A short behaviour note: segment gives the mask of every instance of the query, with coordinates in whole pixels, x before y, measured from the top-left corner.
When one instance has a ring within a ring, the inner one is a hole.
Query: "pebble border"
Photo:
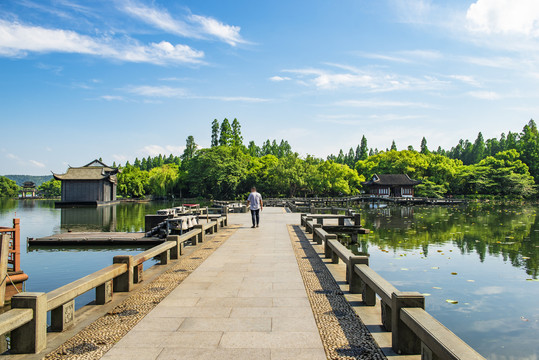
[[[189,255],[181,256],[176,264],[127,298],[112,310],[89,325],[56,349],[43,358],[47,360],[67,359],[72,360],[98,360],[124,336],[143,318],[223,243],[241,226],[231,224],[214,235],[207,235],[205,242],[201,244]]]
[[[376,343],[368,330],[346,299],[338,284],[302,230],[299,225],[287,225],[294,251],[312,309],[326,353],[327,358],[332,360],[351,359],[369,360],[386,358],[382,351]]]

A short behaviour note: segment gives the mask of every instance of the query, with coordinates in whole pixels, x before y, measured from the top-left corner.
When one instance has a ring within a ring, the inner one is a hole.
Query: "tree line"
[[[474,142],[463,140],[449,150],[438,149],[434,151],[429,150],[426,138],[422,139],[418,152],[412,146],[399,150],[393,140],[390,148],[383,150],[369,148],[367,140],[363,135],[356,148],[322,159],[308,155],[304,157],[293,151],[287,140],[266,140],[259,146],[253,140],[244,145],[240,122],[236,119],[231,122],[226,118],[220,122],[216,118],[211,125],[210,148],[199,148],[193,136],[187,136],[185,149],[181,155],[161,155],[139,159],[135,159],[133,163],[126,162],[118,176],[118,191],[120,196],[134,198],[151,196],[155,198],[174,197],[233,198],[243,197],[253,184],[267,197],[322,196],[337,196],[357,194],[363,190],[361,183],[376,173],[398,174],[403,173],[423,182],[416,187],[416,195],[433,197],[452,196],[485,196],[530,197],[536,195],[536,184],[539,179],[539,132],[534,121],[530,120],[520,133],[501,134],[500,138],[484,140],[480,132]],[[17,189],[0,177],[0,194],[10,196]],[[49,195],[59,193],[59,184],[52,181],[42,185]]]

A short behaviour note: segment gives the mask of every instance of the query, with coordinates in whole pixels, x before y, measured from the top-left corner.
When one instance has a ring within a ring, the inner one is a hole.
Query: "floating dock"
[[[28,245],[86,245],[108,245],[112,244],[119,245],[137,245],[158,244],[166,241],[157,237],[146,237],[144,232],[139,232],[131,233],[125,232],[70,232],[66,233],[61,233],[39,238],[28,238]]]

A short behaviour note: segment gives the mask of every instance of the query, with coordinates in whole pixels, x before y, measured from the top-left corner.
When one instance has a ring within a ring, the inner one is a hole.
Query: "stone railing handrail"
[[[51,311],[83,294],[88,291],[93,289],[111,280],[127,271],[127,264],[114,264],[99,270],[91,274],[58,288],[47,293],[47,311]]]
[[[313,234],[313,241],[324,246],[324,253],[326,258],[331,258],[332,264],[337,264],[341,259],[346,265],[346,281],[349,285],[349,293],[362,293],[363,302],[368,306],[373,306],[377,305],[376,294],[380,297],[382,323],[386,330],[392,332],[392,347],[395,352],[406,355],[422,354],[422,358],[428,359],[453,360],[474,360],[485,359],[456,335],[446,328],[433,317],[425,311],[425,297],[417,292],[402,292],[397,289],[369,266],[369,257],[362,255],[355,255],[347,248],[337,240],[337,235],[324,230],[321,223],[315,223],[315,219],[336,218],[314,214],[301,214],[301,225],[305,227],[305,232]],[[355,225],[359,225],[359,215],[352,211],[347,211],[351,216],[355,216]]]
[[[32,321],[33,317],[33,310],[28,308],[24,309],[15,308],[8,311],[4,313],[0,314],[0,332],[3,334],[11,331],[18,328],[23,325],[27,324],[28,322]]]
[[[419,308],[401,308],[401,321],[418,336],[421,341],[432,353],[437,354],[439,359],[448,359],[455,360],[459,359],[474,360],[485,359],[462,340],[423,309]]]
[[[185,243],[190,242],[195,245],[204,242],[206,232],[211,234],[228,225],[228,216],[225,210],[225,214],[211,217],[207,223],[195,225],[192,230],[180,235],[169,235],[165,242],[134,256],[130,255],[121,255],[113,257],[113,264],[47,293],[37,292],[25,292],[12,296],[12,309],[0,315],[0,335],[11,331],[11,353],[37,353],[46,348],[47,344],[47,312],[51,311],[51,330],[58,332],[65,331],[75,323],[75,298],[95,288],[96,292],[95,305],[103,305],[112,301],[113,292],[130,292],[136,284],[143,280],[143,263],[157,256],[161,264],[167,264],[170,259],[177,259],[182,255]]]

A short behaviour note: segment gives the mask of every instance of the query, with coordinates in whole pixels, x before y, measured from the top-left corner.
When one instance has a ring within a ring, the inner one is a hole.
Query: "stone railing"
[[[54,332],[62,332],[74,325],[76,319],[75,304],[75,298],[95,288],[95,305],[103,305],[112,301],[114,292],[128,292],[133,290],[135,284],[140,283],[143,278],[143,262],[157,257],[162,265],[167,264],[172,259],[177,259],[182,255],[185,244],[190,243],[196,246],[204,241],[206,233],[212,234],[228,224],[227,216],[214,216],[205,224],[195,225],[194,229],[181,235],[170,235],[165,242],[136,255],[121,255],[113,257],[113,264],[109,266],[47,293],[39,292],[23,292],[12,297],[11,310],[0,315],[0,335],[11,331],[11,353],[38,353],[47,346],[47,312],[51,312],[51,325],[50,330]]]
[[[324,219],[337,219],[344,224],[344,219],[351,217],[345,214],[338,217],[334,215],[301,214],[301,225],[305,227],[305,232],[313,234],[313,241],[323,246],[325,258],[331,259],[333,264],[337,264],[341,261],[346,264],[346,280],[351,294],[362,294],[363,303],[367,306],[376,306],[378,295],[381,309],[381,321],[385,329],[392,333],[392,349],[399,354],[408,355],[421,354],[421,359],[458,360],[478,360],[484,358],[455,334],[440,323],[425,310],[425,297],[417,292],[402,292],[369,267],[369,257],[364,255],[356,255],[338,241],[336,234],[329,233],[322,228]],[[351,213],[357,226],[360,219],[359,215]]]

